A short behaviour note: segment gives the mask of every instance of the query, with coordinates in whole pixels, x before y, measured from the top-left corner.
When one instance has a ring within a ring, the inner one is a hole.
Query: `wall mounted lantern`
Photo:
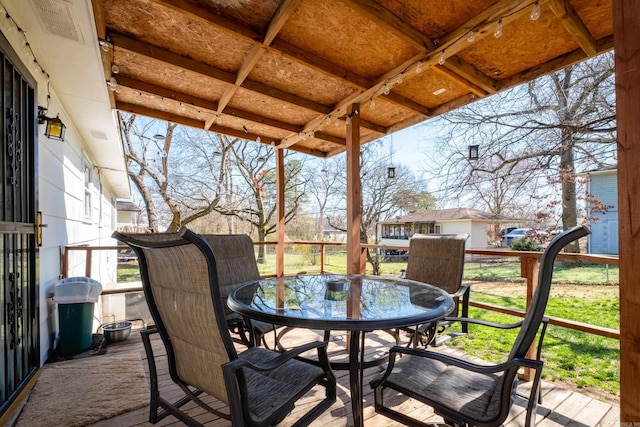
[[[478,160],[479,156],[479,145],[470,145],[468,148],[468,159],[471,160]]]
[[[394,179],[396,175],[396,168],[394,167],[389,167],[388,170],[388,178],[390,179]]]
[[[48,138],[57,140],[64,141],[64,136],[66,127],[58,115],[54,118],[47,117],[46,115],[47,109],[43,107],[38,107],[38,124],[46,124],[45,135]]]

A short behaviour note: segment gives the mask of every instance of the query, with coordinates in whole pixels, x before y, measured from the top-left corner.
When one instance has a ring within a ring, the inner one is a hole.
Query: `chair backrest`
[[[230,293],[239,285],[248,282],[258,280],[261,278],[256,261],[253,243],[251,239],[248,235],[213,235],[200,235],[211,247],[215,255],[218,275],[218,282],[225,312],[229,313],[230,311],[226,304],[226,300]]]
[[[144,292],[152,315],[167,350],[170,375],[174,381],[193,386],[226,403],[228,398],[221,366],[238,357],[227,327],[219,288],[215,257],[208,242],[188,230],[184,229],[178,233],[134,234],[114,233],[113,237],[131,246],[138,256]]]
[[[524,318],[523,324],[511,350],[509,359],[518,358],[524,358],[527,352],[531,346],[537,334],[544,315],[550,293],[553,272],[554,262],[557,255],[566,245],[591,233],[587,226],[579,226],[566,231],[562,234],[558,235],[549,243],[540,260],[538,275],[538,283]]]
[[[454,234],[432,235],[413,234],[410,241],[408,263],[405,275],[407,279],[428,283],[438,287],[451,294],[457,292],[461,285],[464,267],[465,244],[468,234]]]

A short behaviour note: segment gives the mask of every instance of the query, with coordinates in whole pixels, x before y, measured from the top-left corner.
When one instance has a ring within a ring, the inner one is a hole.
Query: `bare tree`
[[[276,224],[274,217],[276,213],[276,176],[273,158],[273,148],[248,141],[241,141],[231,145],[229,161],[233,170],[227,179],[236,179],[232,187],[235,201],[231,204],[220,204],[214,209],[219,213],[227,216],[231,216],[252,224],[256,231],[258,241],[265,241],[267,236],[275,232]],[[301,177],[303,162],[292,154],[288,152],[285,163],[285,223],[289,222],[296,214],[305,198],[306,182]],[[259,245],[257,261],[261,263],[265,260],[265,245]],[[236,178],[232,177],[237,174]]]
[[[395,178],[388,177],[388,167],[390,166],[393,153],[383,153],[381,141],[369,143],[361,148],[361,171],[360,171],[362,191],[360,242],[368,243],[375,234],[377,223],[390,218],[408,209],[424,209],[433,208],[435,199],[423,190],[426,186],[425,182],[414,175],[408,167],[401,165],[395,167]],[[372,265],[374,274],[379,274],[381,258],[367,250],[367,261]],[[329,216],[329,224],[335,228],[344,229],[344,217],[340,215]],[[343,190],[341,194],[345,194],[346,185],[344,173],[339,173],[340,186]],[[342,166],[337,170],[344,171],[346,167]],[[346,161],[343,156],[340,161]]]
[[[155,231],[160,230],[161,222],[167,224],[167,231],[173,231],[211,213],[218,204],[224,190],[225,170],[220,167],[230,149],[237,141],[222,135],[181,127],[169,122],[163,122],[165,134],[158,137],[151,136],[153,130],[163,125],[156,121],[138,117],[132,114],[118,113],[125,146],[125,157],[130,177],[143,198],[149,221],[149,228]],[[166,215],[164,222],[159,218],[163,211]]]
[[[561,207],[563,228],[569,228],[577,224],[576,170],[604,166],[614,161],[615,119],[613,60],[612,54],[604,54],[588,61],[572,66],[509,91],[486,99],[444,116],[438,125],[446,127],[439,152],[443,154],[437,173],[443,180],[444,187],[459,195],[467,193],[481,181],[500,180],[530,199],[528,184],[540,178],[560,187],[560,201],[554,204]],[[479,159],[468,160],[467,149],[468,145],[479,145]],[[570,249],[576,252],[577,244]]]

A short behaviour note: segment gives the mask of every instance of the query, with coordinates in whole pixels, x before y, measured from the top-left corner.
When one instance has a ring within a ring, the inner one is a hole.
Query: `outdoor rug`
[[[101,357],[92,357],[47,364],[43,367],[40,377],[18,419],[17,427],[55,426],[80,427],[136,409],[146,406],[149,402],[149,393],[148,382],[139,352],[138,353],[107,354]]]

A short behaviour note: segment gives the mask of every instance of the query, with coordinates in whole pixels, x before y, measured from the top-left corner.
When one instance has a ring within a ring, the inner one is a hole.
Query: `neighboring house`
[[[52,353],[58,334],[58,307],[51,298],[62,273],[62,257],[68,245],[113,245],[112,233],[116,226],[116,198],[130,198],[130,188],[116,118],[111,107],[109,93],[104,87],[103,66],[92,21],[92,6],[90,1],[58,2],[59,10],[70,8],[54,20],[40,6],[44,2],[2,1],[0,35],[0,55],[3,61],[3,76],[0,80],[3,148],[0,191],[0,241],[4,262],[0,262],[0,306],[19,308],[3,311],[0,368],[3,374],[0,384],[0,412],[10,404]],[[91,258],[92,276],[104,285],[115,280],[116,262],[115,251],[95,251]],[[84,251],[69,251],[69,276],[84,276],[86,264]],[[54,139],[44,135],[47,122],[54,123],[57,116],[65,126],[63,139]]]
[[[588,195],[608,207],[607,212],[596,212],[591,205],[586,206],[588,218],[598,218],[590,224],[592,234],[587,237],[587,249],[588,253],[597,254],[618,254],[618,200],[617,177],[617,168],[611,168],[602,169],[587,172],[579,175],[587,178],[586,190]]]
[[[489,224],[504,223],[513,223],[513,219],[503,216],[468,208],[456,208],[450,209],[434,210],[416,213],[377,223],[377,244],[395,246],[409,246],[409,240],[414,233],[426,234],[449,234],[468,233],[469,237],[466,242],[466,248],[487,248],[489,239],[488,228]]]
[[[132,202],[128,201],[118,201],[117,203],[117,222],[116,226],[119,231],[130,232],[143,232],[147,230],[147,226],[141,226],[140,216],[143,209]]]

